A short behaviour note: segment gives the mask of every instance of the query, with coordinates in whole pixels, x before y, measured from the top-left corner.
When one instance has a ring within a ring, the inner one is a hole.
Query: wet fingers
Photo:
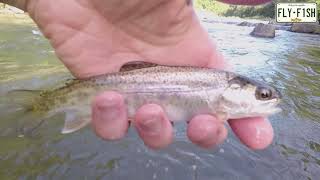
[[[112,140],[119,139],[125,136],[129,125],[128,124],[126,107],[124,103],[123,97],[118,93],[114,92],[104,92],[96,97],[93,102],[92,107],[92,126],[97,135],[106,140]]]
[[[187,134],[188,138],[195,144],[201,147],[206,148],[212,148],[220,144],[224,141],[227,136],[227,130],[222,122],[215,118],[215,117],[208,115],[198,115],[191,120],[188,125]]]
[[[273,129],[270,123],[267,119],[260,117],[256,117],[258,118],[248,118],[229,120],[229,123],[232,129],[236,135],[237,135],[241,142],[247,146],[252,149],[263,149],[265,148],[272,143],[273,135]]]
[[[137,112],[135,116],[134,123],[135,128],[136,128],[139,135],[144,142],[147,146],[153,149],[159,149],[167,146],[172,142],[173,134],[172,126],[166,115],[163,110],[159,105],[153,104],[149,104],[142,106]]]

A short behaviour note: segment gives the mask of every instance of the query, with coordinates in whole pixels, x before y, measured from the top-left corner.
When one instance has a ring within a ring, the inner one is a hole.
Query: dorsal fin
[[[146,68],[158,66],[158,64],[146,62],[138,61],[134,61],[136,62],[130,62],[125,64],[120,68],[120,72],[126,71],[130,71],[132,70]]]

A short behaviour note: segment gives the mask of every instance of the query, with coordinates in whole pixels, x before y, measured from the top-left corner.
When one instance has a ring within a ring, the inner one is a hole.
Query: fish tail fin
[[[8,93],[6,99],[8,99],[8,104],[16,106],[16,105],[22,108],[22,112],[23,114],[19,120],[17,127],[17,132],[19,137],[32,136],[40,126],[44,123],[47,118],[51,117],[52,114],[43,114],[43,112],[38,111],[34,108],[34,104],[40,100],[40,96],[41,90],[13,90]],[[91,119],[90,113],[88,109],[88,111],[84,111],[85,108],[81,109],[71,109],[65,108],[62,112],[66,114],[64,126],[60,133],[65,134],[71,133],[77,131],[81,129],[90,123]]]
[[[40,96],[41,90],[14,90],[8,92],[5,97],[5,103],[10,106],[18,106],[18,110],[15,112],[20,114],[18,119],[17,120],[16,128],[18,137],[23,137],[33,135],[36,129],[44,122],[43,116],[41,113],[35,112],[33,108],[35,103],[39,100]]]
[[[24,110],[29,111],[31,111],[33,107],[33,104],[39,99],[41,91],[39,90],[14,90],[9,92],[8,91],[6,98],[7,99],[6,102],[8,104],[21,106]]]

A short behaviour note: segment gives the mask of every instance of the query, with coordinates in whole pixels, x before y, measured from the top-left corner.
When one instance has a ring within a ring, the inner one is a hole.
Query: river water
[[[164,150],[157,151],[149,150],[138,137],[134,129],[130,129],[127,137],[119,141],[107,142],[101,140],[88,128],[72,134],[62,135],[59,132],[63,124],[63,116],[56,116],[44,123],[41,127],[37,129],[34,136],[26,138],[17,137],[15,133],[21,114],[18,108],[9,106],[4,103],[0,104],[0,179],[130,179],[134,180],[151,179],[181,180],[244,179],[319,179],[320,175],[320,35],[301,34],[284,31],[277,31],[274,39],[255,38],[248,35],[253,27],[242,27],[230,24],[220,23],[202,23],[218,45],[219,49],[236,71],[249,77],[267,81],[280,89],[285,98],[281,105],[283,112],[270,117],[275,133],[274,141],[267,149],[259,151],[253,151],[247,148],[230,132],[226,141],[217,148],[209,150],[200,149],[188,141],[184,132],[185,126],[180,124],[176,128],[176,138],[174,143]],[[53,86],[71,76],[56,58],[53,51],[47,41],[41,35],[31,20],[21,17],[0,16],[0,93],[2,100],[7,91],[13,89],[35,89]]]

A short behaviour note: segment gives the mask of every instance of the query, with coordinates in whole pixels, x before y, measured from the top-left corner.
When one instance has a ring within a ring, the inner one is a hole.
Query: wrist
[[[27,11],[27,0],[0,0],[0,3],[9,4],[7,5],[13,6],[24,11]]]

